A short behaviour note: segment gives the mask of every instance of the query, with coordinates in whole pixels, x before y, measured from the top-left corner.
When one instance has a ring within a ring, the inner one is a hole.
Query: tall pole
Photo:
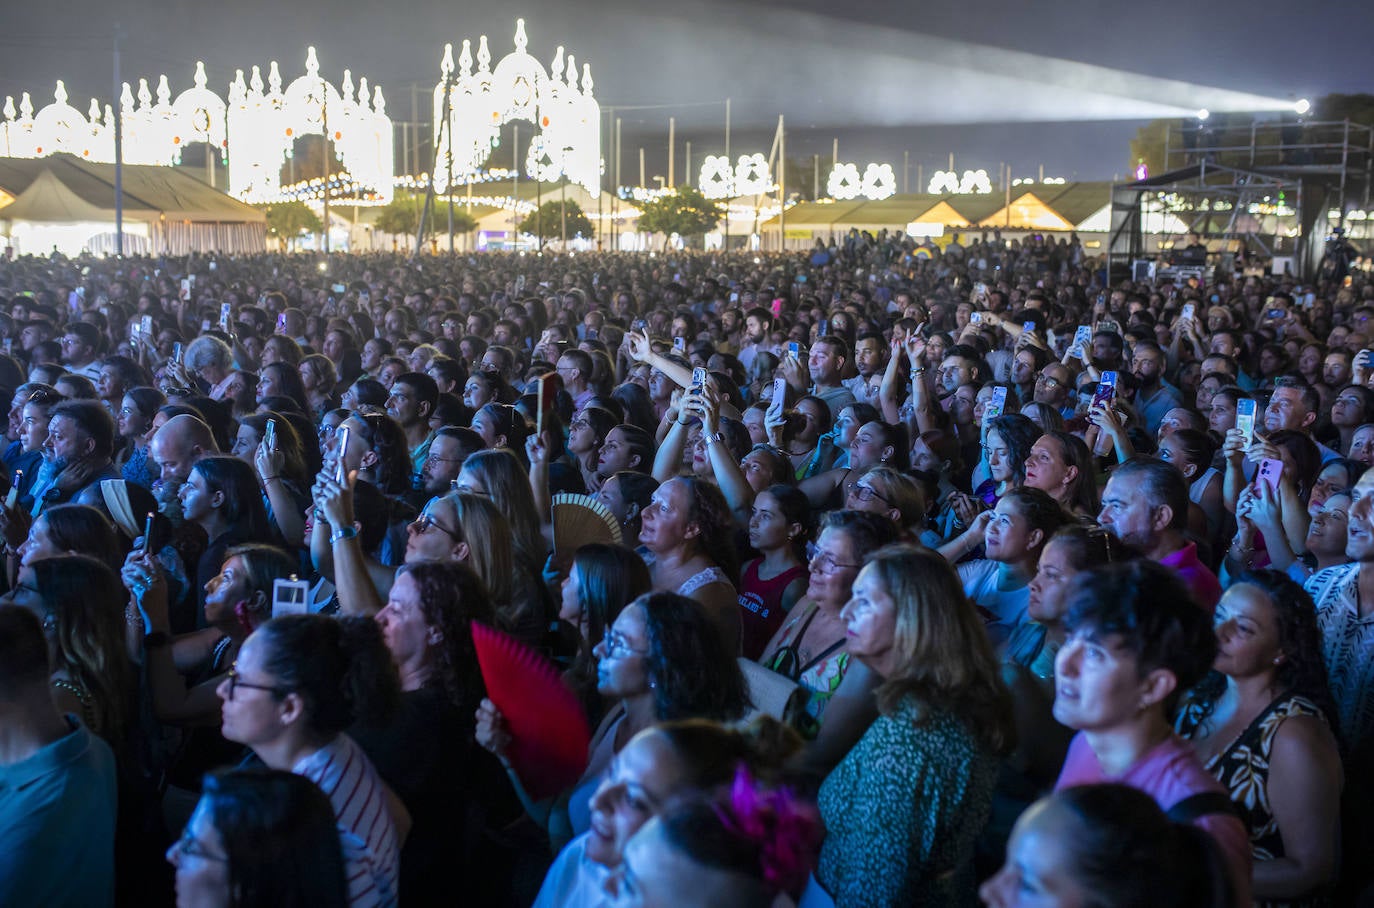
[[[838,137],[833,138],[832,151],[832,169],[838,166]]]
[[[433,153],[433,164],[429,169],[424,202],[420,212],[417,228],[414,254],[411,261],[419,256],[429,220],[435,193],[435,179],[441,150],[444,146],[444,137],[448,130],[451,118],[451,95],[452,77],[450,73],[446,78],[443,86],[445,101],[442,119],[436,132]],[[449,193],[450,213],[452,208],[452,191],[451,138],[449,144]]]
[[[619,200],[619,188],[622,184],[622,175],[621,171],[622,159],[622,119],[617,117],[615,123],[615,137],[614,141],[616,161],[614,170],[615,184],[613,191],[613,199],[616,206],[616,214],[618,214]],[[613,214],[613,224],[615,236],[615,243],[614,250],[618,252],[620,244],[620,222]]]
[[[786,169],[785,130],[784,117],[780,114],[778,127],[779,139],[779,198],[780,206],[779,219],[780,241],[780,252],[785,252],[786,228],[785,224],[786,216]]]
[[[820,178],[820,173],[819,154],[813,154],[813,201],[820,198],[819,188]]]
[[[904,153],[903,182],[903,194],[910,194],[910,183],[909,179],[910,175],[910,164],[909,159],[910,153],[908,149]]]
[[[512,217],[512,230],[511,235],[513,245],[518,238],[518,195],[519,173],[519,143],[518,139],[519,133],[518,122],[513,126],[513,164]]]
[[[323,249],[327,256],[330,252],[330,206],[329,199],[330,139],[328,127],[327,110],[328,86],[323,77],[321,77],[322,122],[323,184],[323,214],[324,226]]]
[[[725,155],[727,162],[727,167],[732,167],[730,143],[731,135],[731,99],[727,97],[725,111]],[[724,200],[727,209],[724,221],[725,225],[723,243],[723,251],[728,254],[730,237],[730,222],[732,198],[728,197]],[[733,185],[733,178],[730,183]],[[733,194],[733,187],[731,193]]]
[[[688,140],[685,144],[685,159],[684,184],[690,187],[693,185],[692,161],[692,143]]]
[[[414,131],[413,139],[411,143],[412,165],[412,174],[419,174],[419,150],[420,120],[418,112],[418,83],[412,81],[411,88],[411,96],[412,106],[411,119]]]
[[[675,117],[669,117],[669,124],[668,149],[668,177],[667,184],[669,189],[675,188]]]
[[[639,149],[639,185],[641,189],[646,188],[645,148],[641,146]]]
[[[114,107],[114,135],[115,157],[114,183],[116,239],[116,254],[122,257],[124,252],[123,231],[123,207],[122,174],[123,161],[122,146],[122,103],[118,100],[121,96],[121,75],[120,28],[117,23],[115,27],[113,54],[113,75],[114,85],[113,96],[116,100]]]

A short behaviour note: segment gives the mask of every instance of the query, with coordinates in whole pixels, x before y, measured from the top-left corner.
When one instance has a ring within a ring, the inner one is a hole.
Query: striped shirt
[[[394,822],[388,807],[385,787],[372,764],[358,745],[346,735],[340,734],[334,741],[296,763],[292,771],[313,781],[328,798],[335,812],[343,846],[350,904],[354,908],[396,906],[399,863],[399,846]]]

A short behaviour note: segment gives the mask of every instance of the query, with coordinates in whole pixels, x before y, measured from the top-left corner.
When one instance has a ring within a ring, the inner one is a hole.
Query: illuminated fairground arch
[[[478,175],[497,143],[502,125],[520,119],[534,124],[536,132],[529,145],[524,169],[534,179],[555,180],[562,176],[594,193],[599,192],[602,168],[600,145],[600,108],[593,95],[593,84],[589,65],[583,64],[580,78],[574,57],[559,46],[549,70],[528,52],[524,20],[519,19],[514,40],[515,50],[497,63],[493,70],[486,36],[480,36],[474,72],[470,40],[464,39],[456,68],[451,45],[446,45],[441,67],[441,79],[433,92],[435,135],[442,136],[434,170],[436,189],[446,190],[450,172],[455,182],[465,182]]]
[[[306,73],[284,88],[277,62],[271,62],[266,90],[258,66],[254,66],[247,84],[240,69],[230,88],[226,123],[230,137],[229,174],[231,192],[248,202],[269,202],[283,197],[279,172],[299,137],[317,134],[332,143],[334,157],[343,165],[342,172],[332,172],[327,194],[334,200],[385,202],[392,197],[393,171],[392,129],[379,86],[370,94],[366,78],[360,79],[355,93],[351,72],[345,69],[341,91],[321,76],[314,46],[307,51]]]
[[[307,52],[306,73],[284,88],[277,62],[271,62],[266,87],[256,65],[246,83],[241,69],[229,89],[227,102],[210,89],[203,64],[197,63],[193,86],[173,98],[166,75],[159,78],[155,95],[145,78],[139,80],[137,93],[125,82],[120,97],[124,160],[127,164],[180,165],[184,148],[201,142],[212,147],[229,166],[229,192],[250,203],[285,199],[279,170],[290,154],[296,138],[312,134],[328,138],[341,168],[331,167],[330,200],[382,203],[391,199],[393,183],[392,127],[380,89],[361,79],[355,89],[351,73],[346,69],[340,89],[321,77],[314,47]],[[58,81],[53,102],[35,113],[29,93],[24,93],[17,108],[12,97],[6,98],[0,123],[0,156],[35,158],[66,152],[89,161],[114,162],[113,113],[94,99],[86,116],[69,104],[65,84]],[[303,198],[298,190],[290,198]]]

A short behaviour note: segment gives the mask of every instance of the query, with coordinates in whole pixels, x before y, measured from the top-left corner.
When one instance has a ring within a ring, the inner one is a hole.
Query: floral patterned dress
[[[1283,722],[1290,717],[1314,717],[1326,722],[1319,708],[1308,699],[1297,694],[1286,694],[1278,697],[1223,751],[1210,759],[1205,766],[1227,789],[1228,793],[1239,809],[1249,832],[1254,862],[1268,861],[1283,857],[1285,853],[1278,823],[1272,812],[1268,792],[1268,771],[1274,738]],[[1177,731],[1182,737],[1190,739],[1196,735],[1210,712],[1208,705],[1190,697],[1182,704],[1176,724]],[[1316,894],[1300,899],[1276,901],[1255,900],[1254,905],[1269,908],[1315,908],[1332,904],[1327,894]]]

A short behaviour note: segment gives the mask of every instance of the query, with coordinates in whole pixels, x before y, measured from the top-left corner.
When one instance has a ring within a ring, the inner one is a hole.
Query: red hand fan
[[[506,755],[528,792],[535,799],[551,796],[572,786],[587,767],[590,730],[578,698],[564,682],[554,665],[534,650],[506,634],[473,621],[472,635],[488,696],[502,714],[511,738]]]

